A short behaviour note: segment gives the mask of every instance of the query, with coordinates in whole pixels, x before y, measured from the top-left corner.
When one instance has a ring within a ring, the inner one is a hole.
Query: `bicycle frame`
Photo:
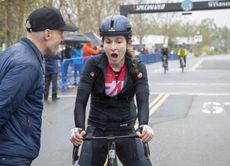
[[[125,135],[123,136],[115,136],[99,137],[86,137],[82,140],[85,141],[100,140],[104,140],[108,141],[108,159],[107,166],[119,166],[117,165],[116,148],[116,142],[114,142],[118,139],[136,138],[138,138],[138,136],[136,135]],[[74,159],[74,155],[75,155],[77,154],[73,154],[73,165],[74,165],[78,158],[78,154]],[[76,149],[72,152],[74,153],[78,153],[78,149],[76,151]],[[80,147],[78,146],[79,147],[74,146],[77,148],[78,148]]]

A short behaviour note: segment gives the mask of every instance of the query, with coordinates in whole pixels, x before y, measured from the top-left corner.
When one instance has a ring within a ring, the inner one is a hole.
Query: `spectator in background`
[[[60,99],[61,98],[57,97],[57,89],[58,71],[58,64],[57,60],[62,58],[58,57],[58,55],[54,56],[52,56],[48,54],[47,53],[44,57],[45,61],[45,85],[44,100],[46,101],[48,100],[50,85],[51,81],[52,83],[52,100],[55,101]]]
[[[92,42],[87,42],[83,47],[83,55],[84,57],[98,54],[100,52],[100,48],[96,47],[94,49]]]
[[[78,84],[80,75],[81,75],[83,67],[83,62],[84,62],[82,58],[83,54],[83,50],[82,47],[83,47],[82,43],[77,43],[72,51],[72,56],[73,60],[72,61],[74,69],[74,85]]]
[[[69,64],[71,63],[72,53],[72,45],[70,44],[66,44],[65,47],[65,49],[61,51],[62,62],[61,66],[62,70],[62,83],[65,84],[67,79],[67,75]]]
[[[143,54],[145,54],[144,49],[144,47],[141,47],[140,49],[140,53]]]
[[[70,44],[66,44],[65,47],[65,49],[61,51],[61,54],[62,60],[65,59],[70,59],[72,57],[71,53],[72,49],[72,45]]]
[[[147,55],[149,54],[149,51],[147,47],[144,47],[144,54]]]

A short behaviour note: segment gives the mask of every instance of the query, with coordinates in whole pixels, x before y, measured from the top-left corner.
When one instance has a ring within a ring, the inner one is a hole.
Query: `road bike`
[[[108,144],[107,165],[106,163],[106,166],[118,166],[117,162],[116,147],[116,140],[121,139],[134,138],[138,138],[138,136],[133,134],[131,135],[115,136],[97,137],[86,137],[82,140],[84,141],[101,140],[106,140]],[[79,158],[78,154],[79,146],[74,146],[72,158],[73,159],[72,164],[74,165],[78,159]],[[150,150],[148,144],[149,143],[144,143],[145,153],[148,157],[150,154]]]
[[[162,55],[162,58],[163,62],[162,60],[162,65],[164,69],[164,75],[168,69],[168,65],[167,58],[165,55]]]
[[[181,56],[179,58],[180,63],[180,67],[182,71],[183,72],[184,72],[185,64],[184,58],[185,57]]]

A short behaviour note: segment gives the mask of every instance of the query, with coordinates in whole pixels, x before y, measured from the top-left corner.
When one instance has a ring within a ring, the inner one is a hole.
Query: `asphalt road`
[[[151,158],[154,166],[229,166],[230,160],[230,133],[228,132],[230,128],[230,76],[230,55],[225,56],[193,57],[188,58],[187,66],[184,73],[181,72],[178,61],[169,61],[169,70],[165,75],[160,63],[156,63],[147,65],[151,95],[150,96],[150,125],[154,128],[155,134],[155,138],[150,142]],[[41,149],[39,157],[33,162],[33,166],[71,166],[72,145],[69,141],[69,131],[74,125],[73,116],[73,112],[76,93],[76,87],[66,92],[60,94],[61,100],[56,102],[49,101],[45,103],[45,107],[43,115],[43,119],[41,145]]]

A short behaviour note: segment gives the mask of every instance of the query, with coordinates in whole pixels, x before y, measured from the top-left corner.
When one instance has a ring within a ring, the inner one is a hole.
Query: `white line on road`
[[[58,96],[58,97],[65,98],[69,98],[76,97],[76,93],[75,95],[67,94],[61,94],[59,95]]]
[[[195,71],[201,64],[202,62],[203,64],[203,60],[202,59],[198,61],[194,66],[189,69],[189,71]]]
[[[180,83],[172,82],[170,83],[152,83],[155,85],[175,85],[186,86],[190,85],[188,86],[201,86],[199,85],[203,86],[201,85],[206,86],[230,86],[230,83]]]
[[[190,95],[205,96],[230,96],[230,93],[206,93],[192,92],[167,92],[167,94],[172,95]],[[151,92],[150,95],[158,95],[164,92]]]

